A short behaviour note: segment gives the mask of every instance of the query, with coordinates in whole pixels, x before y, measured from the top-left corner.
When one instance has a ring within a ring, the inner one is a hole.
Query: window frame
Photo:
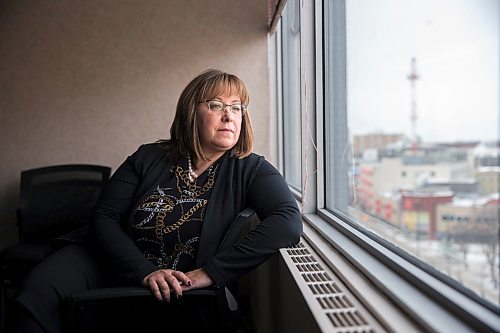
[[[303,56],[302,51],[303,46],[302,35],[302,25],[300,5],[293,9],[298,11],[298,41],[285,41],[285,32],[287,27],[284,27],[283,21],[289,19],[294,20],[296,17],[289,17],[288,13],[283,13],[279,23],[281,34],[279,38],[279,51],[281,55],[281,63],[283,67],[280,73],[280,90],[281,94],[279,111],[281,124],[290,123],[295,124],[298,120],[298,125],[302,126],[304,120],[300,111],[303,107],[302,101],[303,99],[303,82],[299,68],[298,76],[298,96],[296,96],[299,100],[298,105],[294,105],[293,100],[290,104],[298,107],[298,115],[289,111],[295,109],[291,107],[287,109],[286,95],[293,94],[296,87],[290,84],[290,78],[285,76],[288,75],[285,70],[289,65],[288,61],[294,57],[288,54],[285,43],[291,43],[298,42],[299,46],[298,63],[301,69]],[[281,146],[283,154],[281,156],[281,166],[283,174],[286,180],[294,183],[290,185],[294,195],[301,197],[303,189],[300,187],[304,180],[302,171],[304,166],[302,160],[296,161],[291,157],[295,156],[286,157],[284,152],[285,150],[287,135],[292,134],[283,126],[281,126]],[[301,130],[299,141],[302,145],[303,136]],[[287,4],[293,3],[293,0]],[[289,91],[286,89],[293,88]],[[290,65],[298,65],[294,63]],[[299,155],[301,156],[302,150]]]

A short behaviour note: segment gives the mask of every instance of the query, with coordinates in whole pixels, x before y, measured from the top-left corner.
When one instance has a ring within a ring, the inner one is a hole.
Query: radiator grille
[[[295,246],[286,250],[299,273],[323,311],[323,313],[328,319],[332,326],[331,332],[340,333],[375,333],[375,330],[363,314],[363,313],[352,299],[352,295],[345,292],[345,287],[333,279],[323,266],[308,249],[302,241]]]

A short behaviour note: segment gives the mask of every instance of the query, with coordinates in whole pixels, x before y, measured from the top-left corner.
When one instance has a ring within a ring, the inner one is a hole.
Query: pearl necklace
[[[198,177],[198,175],[194,172],[192,168],[192,164],[190,155],[188,155],[188,177],[190,182],[193,183]]]

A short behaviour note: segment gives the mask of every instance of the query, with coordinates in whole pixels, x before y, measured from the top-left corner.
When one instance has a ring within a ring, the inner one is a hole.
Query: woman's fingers
[[[172,290],[176,298],[180,298],[178,297],[182,296],[182,289],[179,280],[172,274],[168,275],[167,274],[166,280],[168,283],[168,284]]]
[[[186,275],[190,280],[192,284],[190,288],[182,288],[185,290],[191,289],[195,289],[207,287],[213,284],[213,280],[211,278],[204,269],[200,268],[192,271],[187,272]]]
[[[155,297],[158,301],[163,301],[162,291],[158,285],[157,281],[153,278],[149,278],[147,282],[147,285],[150,289]]]
[[[186,274],[180,271],[173,271],[172,275],[177,278],[177,280],[181,282],[183,284],[187,286],[191,286],[192,284],[192,282]]]
[[[153,272],[144,278],[144,284],[149,287],[152,292],[156,298],[160,301],[170,302],[171,296],[172,291],[177,299],[182,295],[182,291],[181,282],[184,284],[190,284],[189,278],[185,274],[181,272],[168,269],[162,269],[157,271]]]
[[[162,279],[158,279],[157,282],[158,288],[159,286],[160,294],[161,298],[158,300],[163,301],[164,301],[168,303],[170,302],[170,292],[171,290],[168,283],[164,280]]]

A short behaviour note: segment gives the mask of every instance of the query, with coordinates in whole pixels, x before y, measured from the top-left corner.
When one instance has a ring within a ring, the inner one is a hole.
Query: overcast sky
[[[411,58],[415,57],[420,79],[416,81],[417,121],[417,134],[426,142],[432,141],[499,140],[499,32],[500,0],[349,0],[347,4],[348,76],[348,105],[350,134],[363,134],[377,132],[411,134],[411,93],[409,79]]]

